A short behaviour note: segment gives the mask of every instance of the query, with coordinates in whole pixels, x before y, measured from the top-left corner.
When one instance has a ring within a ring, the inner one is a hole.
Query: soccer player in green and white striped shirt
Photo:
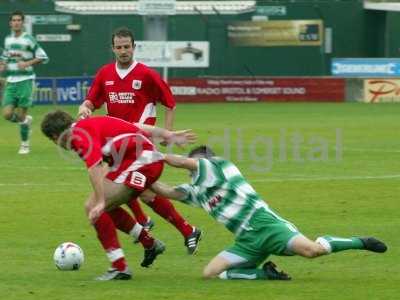
[[[30,151],[29,142],[30,128],[32,121],[32,117],[27,114],[28,110],[32,105],[33,80],[35,79],[35,74],[33,70],[33,66],[40,63],[49,61],[47,55],[32,36],[23,31],[24,21],[24,14],[20,11],[16,11],[11,14],[9,23],[11,30],[11,34],[7,36],[4,41],[4,49],[0,57],[0,72],[6,72],[7,83],[2,103],[3,110],[2,110],[4,118],[12,122],[19,123],[20,127],[21,144],[18,154],[28,154]]]
[[[287,280],[291,278],[283,272],[278,272],[272,262],[265,263],[262,268],[258,268],[271,254],[284,256],[289,255],[299,255],[304,257],[311,258],[350,249],[359,249],[377,252],[384,252],[388,249],[384,243],[372,237],[362,238],[357,237],[341,238],[330,236],[318,237],[315,242],[302,235],[295,226],[275,213],[261,198],[243,176],[236,166],[231,162],[222,158],[215,157],[213,152],[208,146],[201,146],[191,151],[188,157],[172,155],[165,155],[165,160],[170,166],[187,169],[191,172],[192,180],[191,184],[183,184],[174,188],[159,182],[153,183],[152,190],[158,194],[202,208],[235,235],[235,244],[221,252],[205,267],[202,275],[206,278],[218,277],[222,279],[254,279]]]

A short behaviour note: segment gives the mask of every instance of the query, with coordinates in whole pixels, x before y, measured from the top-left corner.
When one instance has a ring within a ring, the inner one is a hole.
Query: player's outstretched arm
[[[153,183],[151,187],[150,188],[153,192],[159,195],[166,197],[170,199],[179,200],[183,200],[186,196],[184,192],[173,187],[158,181],[154,183]]]
[[[166,154],[164,158],[166,163],[171,166],[177,168],[181,168],[186,169],[190,171],[195,171],[197,170],[197,166],[198,160],[194,158],[190,158],[183,156],[171,154]]]
[[[197,139],[197,135],[190,130],[171,131],[161,128],[144,124],[134,123],[137,127],[149,133],[155,139],[161,139],[168,144],[174,144],[181,147],[185,145],[195,143]]]

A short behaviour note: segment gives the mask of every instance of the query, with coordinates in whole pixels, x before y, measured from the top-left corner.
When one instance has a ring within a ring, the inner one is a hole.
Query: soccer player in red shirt
[[[145,254],[141,266],[146,267],[152,264],[156,257],[166,249],[163,243],[151,237],[149,233],[127,213],[118,206],[126,203],[133,197],[137,197],[161,176],[163,168],[163,156],[155,147],[149,138],[161,138],[168,144],[174,143],[180,145],[194,141],[196,136],[189,131],[173,132],[167,130],[146,125],[135,125],[117,118],[103,116],[84,119],[74,123],[73,118],[67,113],[59,110],[47,114],[41,124],[42,132],[50,139],[65,149],[76,151],[85,162],[94,192],[90,195],[85,205],[87,215],[96,230],[98,238],[107,254],[112,266],[104,275],[100,276],[97,280],[107,280],[116,279],[123,280],[130,279],[132,275],[128,268],[124,255],[116,234],[115,226],[139,240],[145,249]],[[105,177],[102,161],[107,161],[110,168]]]
[[[171,131],[173,125],[175,102],[169,87],[156,72],[145,65],[135,61],[133,55],[135,47],[133,33],[126,28],[119,28],[112,36],[112,48],[117,61],[104,65],[97,73],[85,101],[80,105],[78,113],[80,117],[89,117],[94,110],[105,104],[108,116],[120,118],[131,123],[154,125],[156,121],[156,102],[160,102],[166,107],[165,128]],[[201,236],[201,231],[188,223],[176,210],[169,199],[157,195],[147,190],[141,195],[141,199],[147,203],[155,212],[174,225],[182,233],[189,254],[193,254],[196,250]],[[137,200],[133,197],[129,205],[139,223],[145,225],[149,219],[142,210]]]

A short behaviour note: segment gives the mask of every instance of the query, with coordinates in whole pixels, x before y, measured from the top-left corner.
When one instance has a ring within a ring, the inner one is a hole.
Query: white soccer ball
[[[78,270],[81,266],[84,261],[84,254],[81,248],[77,244],[70,242],[65,242],[57,247],[54,253],[54,260],[56,267],[60,270]]]

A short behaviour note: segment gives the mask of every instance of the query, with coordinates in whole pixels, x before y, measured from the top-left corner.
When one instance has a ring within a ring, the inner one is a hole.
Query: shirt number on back
[[[142,189],[145,187],[146,181],[146,177],[142,174],[138,172],[133,172],[131,177],[131,181],[130,182],[133,187],[138,189]]]

